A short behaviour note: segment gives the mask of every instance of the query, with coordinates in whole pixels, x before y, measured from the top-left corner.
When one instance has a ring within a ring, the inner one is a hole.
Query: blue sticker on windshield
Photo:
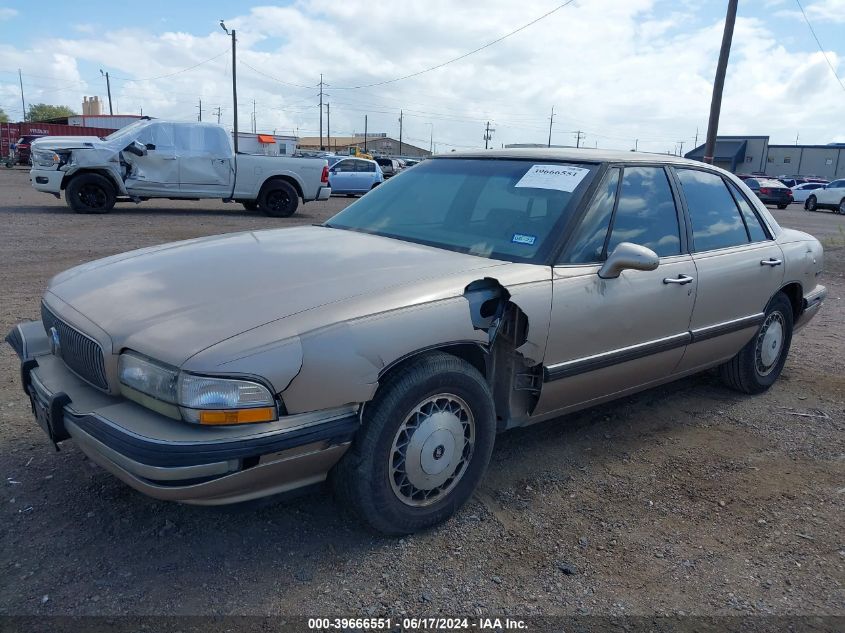
[[[514,233],[511,240],[512,243],[528,245],[534,245],[536,241],[536,236],[516,233]]]

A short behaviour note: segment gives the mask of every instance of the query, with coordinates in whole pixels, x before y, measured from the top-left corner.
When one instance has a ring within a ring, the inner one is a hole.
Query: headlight
[[[241,424],[276,420],[278,416],[273,394],[263,385],[253,381],[186,374],[131,353],[120,354],[118,367],[120,382],[131,389],[161,401],[178,406],[183,419],[190,422],[214,425]]]
[[[136,355],[128,353],[120,354],[118,365],[119,380],[123,384],[142,393],[162,401],[173,404],[177,403],[177,387],[178,371],[158,364]]]
[[[47,150],[32,150],[32,158],[33,162],[39,165],[50,166],[60,163],[62,159],[58,153]]]

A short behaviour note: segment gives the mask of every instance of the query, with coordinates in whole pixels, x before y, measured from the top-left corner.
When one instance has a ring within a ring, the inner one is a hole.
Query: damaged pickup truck
[[[234,153],[227,131],[220,126],[208,123],[182,123],[144,118],[105,137],[46,137],[33,142],[30,180],[34,189],[60,196],[63,190],[67,205],[76,213],[108,213],[117,201],[141,202],[153,198],[180,199],[216,199],[239,202],[248,210],[259,210],[273,217],[288,217],[295,214],[299,201],[326,200],[332,194],[328,182],[328,166],[325,160]]]
[[[341,499],[375,529],[392,534],[415,532],[447,519],[467,500],[484,475],[498,432],[556,417],[717,366],[728,386],[750,395],[770,388],[782,370],[794,332],[818,312],[827,291],[818,283],[823,249],[813,236],[780,227],[744,184],[723,170],[670,156],[586,150],[506,150],[435,157],[374,190],[322,225],[224,235],[147,248],[77,266],[52,279],[42,300],[41,320],[18,324],[6,338],[21,358],[21,378],[36,419],[54,444],[71,439],[93,460],[137,490],[156,498],[199,504],[233,503],[331,480]]]

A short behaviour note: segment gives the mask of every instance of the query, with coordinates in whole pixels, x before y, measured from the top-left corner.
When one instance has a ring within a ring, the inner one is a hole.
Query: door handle
[[[672,284],[683,285],[691,283],[695,280],[693,277],[681,274],[680,274],[675,278],[664,278],[663,281],[664,284]]]
[[[782,260],[773,258],[769,258],[768,260],[761,260],[760,264],[765,266],[769,266],[773,267],[778,266],[782,264]]]

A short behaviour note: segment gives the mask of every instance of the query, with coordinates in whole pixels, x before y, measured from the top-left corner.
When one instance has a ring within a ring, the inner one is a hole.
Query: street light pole
[[[238,114],[237,91],[236,66],[236,30],[229,31],[222,20],[220,20],[220,26],[225,32],[231,36],[232,64],[232,79],[233,101],[233,142],[234,152],[237,156],[238,150]]]
[[[719,58],[713,88],[707,134],[703,159],[705,163],[713,165],[716,139],[718,131],[723,89],[732,40],[737,10],[738,0],[729,0]]]

